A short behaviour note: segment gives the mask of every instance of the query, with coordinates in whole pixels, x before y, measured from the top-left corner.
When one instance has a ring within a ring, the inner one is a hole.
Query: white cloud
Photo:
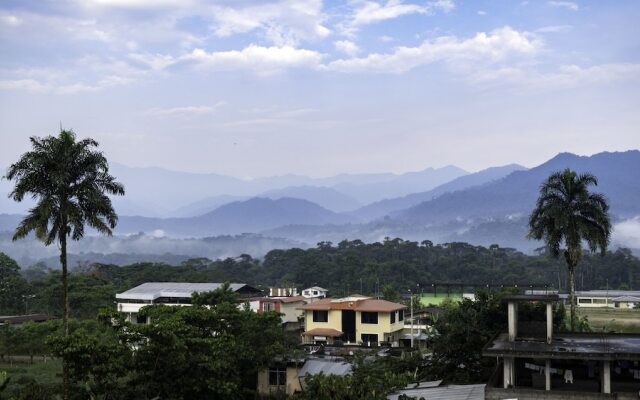
[[[516,84],[531,89],[547,89],[572,88],[587,84],[605,84],[617,81],[640,81],[640,64],[632,64],[604,64],[587,67],[583,67],[576,65],[568,65],[562,66],[555,71],[543,73],[529,68],[513,67],[505,67],[494,69],[478,69],[470,76],[470,80],[477,83]]]
[[[188,0],[78,0],[79,3],[86,6],[100,6],[107,7],[130,8],[154,8],[177,7],[186,7],[192,5],[194,1]]]
[[[353,42],[348,40],[340,40],[342,41],[338,41],[334,42],[335,48],[339,51],[352,57],[356,56],[359,52],[360,50],[358,46]]]
[[[324,55],[312,50],[300,49],[289,46],[276,47],[276,46],[267,47],[259,46],[253,44],[241,50],[237,50],[214,52],[207,52],[202,49],[195,49],[191,53],[184,55],[179,58],[180,61],[186,61],[195,63],[197,67],[208,70],[234,70],[238,69],[251,70],[260,74],[268,74],[289,68],[297,68],[301,67],[314,68],[319,65]]]
[[[361,72],[402,73],[419,66],[439,62],[446,62],[454,68],[464,67],[470,62],[484,61],[492,63],[502,61],[513,55],[534,54],[541,45],[540,41],[526,33],[516,31],[509,27],[494,30],[489,34],[482,32],[469,39],[463,40],[450,36],[445,36],[425,41],[419,47],[397,47],[393,53],[383,54],[374,53],[362,58],[342,59],[331,62],[325,68],[331,70],[345,72]]]
[[[553,7],[559,8],[563,8],[574,11],[578,11],[579,10],[579,6],[578,4],[574,2],[564,1],[548,1],[547,4]]]
[[[553,25],[551,26],[545,26],[535,30],[535,32],[540,33],[561,33],[570,31],[573,27],[570,25]]]
[[[0,15],[0,23],[11,26],[18,26],[22,23],[22,19],[19,18],[14,15]]]
[[[487,12],[482,10],[478,10],[477,13],[478,15],[483,16],[487,15]]]
[[[24,90],[34,92],[43,92],[48,90],[48,87],[40,82],[34,79],[17,79],[13,80],[0,80],[0,90]]]
[[[390,36],[386,35],[384,35],[380,37],[380,39],[381,41],[387,43],[394,41],[394,38]]]
[[[351,37],[363,26],[397,18],[408,15],[414,14],[433,15],[438,11],[447,13],[451,11],[455,8],[455,3],[451,0],[443,0],[431,1],[421,4],[404,3],[403,0],[387,0],[385,4],[377,1],[355,1],[356,6],[347,21],[337,25],[340,32],[346,36]]]
[[[192,116],[205,115],[210,114],[214,112],[225,104],[224,102],[219,102],[211,106],[190,106],[167,108],[154,108],[147,110],[143,113],[144,115],[162,117],[174,117],[178,116],[182,117],[187,116]]]
[[[618,242],[624,246],[635,248],[640,248],[640,217],[636,217],[629,219],[625,220],[614,225],[613,233],[614,241]]]
[[[278,46],[294,46],[303,41],[314,41],[323,39],[330,35],[331,31],[323,24],[326,17],[322,11],[322,0],[295,1],[281,1],[276,3],[252,5],[244,7],[220,6],[212,7],[213,24],[212,29],[216,36],[222,37],[259,30],[268,41]]]

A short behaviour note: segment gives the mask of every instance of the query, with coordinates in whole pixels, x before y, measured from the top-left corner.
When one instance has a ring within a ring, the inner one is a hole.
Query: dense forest
[[[409,289],[428,292],[433,290],[432,284],[453,283],[484,285],[547,286],[567,291],[566,267],[563,260],[551,258],[543,249],[533,257],[514,250],[493,245],[488,248],[461,243],[435,245],[428,241],[420,243],[398,239],[388,239],[380,243],[366,244],[358,240],[341,242],[336,245],[324,241],[311,249],[272,250],[261,261],[246,255],[214,261],[204,258],[190,259],[178,265],[155,263],[140,263],[124,266],[93,264],[77,266],[70,275],[70,294],[71,316],[78,318],[92,318],[100,307],[113,308],[115,294],[145,282],[154,281],[211,282],[243,282],[263,288],[276,285],[302,288],[316,285],[328,288],[333,296],[340,296],[348,292],[359,292],[370,295],[381,294],[382,288],[390,284],[398,293],[405,293]],[[39,264],[21,270],[13,260],[3,255],[0,265],[4,282],[10,283],[4,292],[0,308],[0,314],[41,312],[57,316],[62,312],[60,272]],[[605,256],[586,254],[577,268],[577,290],[600,289],[636,289],[640,287],[640,260],[624,248],[607,252]],[[470,285],[464,290],[474,290]]]

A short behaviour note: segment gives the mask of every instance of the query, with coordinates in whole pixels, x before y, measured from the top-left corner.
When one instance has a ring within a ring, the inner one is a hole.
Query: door
[[[356,318],[355,311],[351,310],[342,310],[342,331],[343,333],[342,340],[346,342],[355,342]]]

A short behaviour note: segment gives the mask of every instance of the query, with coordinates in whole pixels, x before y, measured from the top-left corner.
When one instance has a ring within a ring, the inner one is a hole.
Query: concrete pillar
[[[503,388],[515,387],[515,363],[513,357],[503,357]]]
[[[602,376],[602,393],[607,393],[607,394],[611,393],[611,380],[610,365],[610,361],[603,361]]]
[[[547,344],[551,344],[553,335],[553,312],[552,303],[547,303],[546,306],[546,311],[547,333]]]
[[[508,327],[509,341],[514,341],[517,336],[518,312],[517,302],[512,301],[508,303]]]
[[[550,359],[547,359],[545,363],[545,390],[547,391],[551,390],[551,376],[550,372],[551,366]]]

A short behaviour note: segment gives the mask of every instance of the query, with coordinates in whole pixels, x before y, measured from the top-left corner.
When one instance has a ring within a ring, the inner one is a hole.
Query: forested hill
[[[432,283],[454,282],[472,284],[511,285],[546,284],[566,290],[566,266],[563,260],[555,260],[544,254],[529,256],[510,248],[473,246],[465,243],[432,244],[428,240],[422,243],[393,239],[379,243],[365,244],[358,240],[341,242],[336,245],[324,242],[310,249],[271,250],[261,261],[246,255],[214,261],[205,258],[191,259],[176,266],[153,263],[142,263],[123,266],[97,264],[74,270],[70,278],[70,296],[76,316],[94,317],[98,307],[112,307],[115,293],[149,281],[220,282],[226,281],[243,282],[260,287],[276,285],[302,288],[316,285],[328,288],[335,297],[352,291],[370,295],[378,294],[387,285],[392,285],[400,293],[406,292],[408,288],[430,291]],[[577,289],[640,289],[640,260],[623,248],[604,255],[586,255],[577,268]],[[37,295],[30,304],[31,312],[45,312],[59,315],[59,272],[46,270],[41,266],[23,270],[22,275],[30,280],[31,291]]]

